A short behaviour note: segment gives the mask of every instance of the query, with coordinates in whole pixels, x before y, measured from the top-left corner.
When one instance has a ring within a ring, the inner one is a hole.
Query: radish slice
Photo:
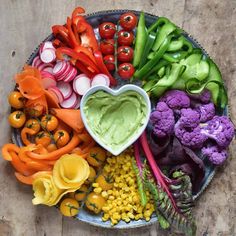
[[[66,108],[74,108],[77,104],[77,95],[73,92],[69,98],[65,100],[61,103],[60,102],[61,107]]]
[[[65,71],[68,67],[68,63],[64,61],[58,61],[54,67],[53,70],[53,75],[57,77],[61,76]]]
[[[49,66],[45,67],[42,71],[47,72],[51,74],[53,74],[53,67]]]
[[[64,79],[65,82],[69,82],[73,80],[76,76],[77,72],[77,68],[76,70],[74,67],[72,67],[70,72]]]
[[[42,79],[42,83],[44,88],[47,89],[52,87],[56,87],[57,85],[57,84],[56,80],[52,77],[45,77],[43,78]]]
[[[55,77],[50,73],[45,71],[41,71],[41,74],[42,78],[48,77],[54,79],[56,81]]]
[[[41,64],[43,63],[40,58],[41,57],[37,56],[33,59],[32,65],[33,67],[37,67]]]
[[[74,108],[75,109],[79,109],[80,105],[81,99],[79,96],[77,99],[77,103]]]
[[[62,81],[60,81],[59,83],[58,81],[57,87],[61,92],[63,95],[64,99],[68,99],[72,94],[73,92],[72,88],[70,84]]]
[[[59,103],[62,103],[64,99],[62,92],[56,87],[50,87],[48,90],[55,94],[57,96]]]
[[[60,80],[64,80],[64,77],[65,79],[70,72],[71,72],[72,68],[70,64],[71,63],[66,62],[66,66],[64,71],[62,71],[64,72],[60,74],[56,77]]]
[[[49,63],[53,62],[56,58],[55,50],[53,49],[45,49],[45,51],[44,49],[40,55],[40,59],[45,63]]]
[[[97,74],[97,75],[93,77],[91,84],[92,87],[98,85],[108,86],[110,85],[106,82],[109,81],[109,77],[107,75],[103,74]]]
[[[42,43],[39,49],[39,53],[41,54],[45,49],[54,49],[55,51],[55,48],[52,43],[51,41],[47,41],[43,43]]]
[[[89,89],[91,86],[91,82],[89,78],[84,74],[80,74],[79,76],[75,77],[75,78],[73,82],[73,88],[76,93],[80,95],[84,95]]]
[[[48,64],[44,63],[40,64],[37,68],[41,71],[45,69],[44,68],[48,67]]]

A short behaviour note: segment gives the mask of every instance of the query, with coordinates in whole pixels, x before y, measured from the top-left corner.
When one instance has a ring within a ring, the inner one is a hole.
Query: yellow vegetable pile
[[[144,207],[141,205],[135,173],[132,166],[132,161],[134,161],[133,153],[134,152],[130,149],[117,156],[111,156],[107,158],[107,164],[105,164],[103,171],[108,175],[113,176],[114,182],[112,188],[108,190],[103,190],[99,183],[94,183],[93,186],[94,187],[93,191],[106,199],[106,204],[101,208],[104,213],[102,219],[104,221],[111,220],[111,224],[113,225],[117,224],[121,219],[128,223],[132,220],[138,220],[143,218],[147,221],[149,221],[153,212],[155,211],[154,204],[150,198],[150,194],[147,190],[147,195],[148,201],[147,205]]]
[[[46,173],[41,175],[33,181],[33,187],[35,197],[32,201],[34,205],[39,204],[44,204],[50,206],[56,205],[61,198],[66,194],[70,192],[74,192],[79,189],[89,176],[90,172],[89,167],[87,161],[78,155],[74,154],[64,154],[60,159],[56,161],[52,173]]]

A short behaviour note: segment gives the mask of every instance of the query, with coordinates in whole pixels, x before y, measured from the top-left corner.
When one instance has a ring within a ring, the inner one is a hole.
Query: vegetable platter
[[[211,181],[218,165],[222,164],[229,155],[227,149],[234,136],[234,126],[227,114],[227,92],[218,67],[200,45],[189,35],[165,17],[159,17],[142,12],[123,10],[106,11],[85,15],[84,8],[76,7],[63,25],[52,25],[52,34],[44,40],[32,54],[21,71],[15,75],[16,87],[9,95],[8,100],[12,109],[8,119],[12,128],[12,143],[5,144],[2,148],[2,157],[11,163],[18,181],[31,187],[34,193],[32,204],[39,205],[56,206],[64,216],[73,217],[96,226],[114,228],[131,228],[145,226],[157,221],[164,230],[170,227],[187,235],[196,235],[196,221],[192,213],[194,202]]]

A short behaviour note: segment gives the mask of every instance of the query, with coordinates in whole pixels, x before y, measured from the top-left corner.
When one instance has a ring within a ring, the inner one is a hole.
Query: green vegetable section
[[[136,69],[134,76],[134,78],[144,81],[143,88],[152,95],[150,96],[159,97],[168,89],[176,89],[185,90],[191,94],[196,94],[201,93],[204,89],[208,89],[211,92],[213,101],[216,106],[223,109],[227,104],[228,100],[221,74],[217,66],[209,57],[205,56],[199,48],[194,48],[191,42],[186,39],[180,29],[166,18],[164,17],[160,17],[147,29],[145,22],[145,17],[144,13],[141,13],[138,25],[136,38],[133,64]]]

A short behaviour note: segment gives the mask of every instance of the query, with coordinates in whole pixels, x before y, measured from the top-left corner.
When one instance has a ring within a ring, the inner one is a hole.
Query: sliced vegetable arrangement
[[[42,43],[32,62],[15,75],[16,87],[8,96],[8,101],[12,109],[8,118],[9,123],[20,138],[21,142],[16,144],[8,143],[2,146],[2,157],[13,166],[17,180],[32,187],[34,192],[33,205],[41,204],[58,207],[64,216],[75,216],[79,219],[84,210],[105,222],[110,221],[112,226],[119,224],[123,221],[131,225],[133,221],[143,220],[148,221],[157,218],[161,227],[165,229],[171,226],[187,235],[196,235],[196,225],[192,212],[195,197],[202,189],[210,169],[222,164],[228,157],[228,148],[234,136],[234,126],[229,117],[224,116],[227,103],[227,92],[217,65],[199,48],[186,37],[186,33],[165,17],[158,17],[151,26],[147,21],[145,13],[125,12],[119,16],[118,20],[103,18],[95,30],[84,15],[84,8],[76,7],[64,25],[52,25],[53,40]],[[152,105],[152,112],[147,113],[147,105],[141,96],[134,90],[128,90],[116,96],[105,92],[103,86],[115,89],[130,82],[141,85],[148,94]],[[117,156],[113,155],[99,145],[102,141],[111,147],[124,147],[131,137],[144,123],[144,117],[148,117],[148,124],[145,130],[133,145]],[[88,96],[88,91],[95,86],[101,86],[99,91]],[[96,143],[90,130],[86,130],[86,123],[100,139]],[[87,101],[82,104],[87,95]]]

